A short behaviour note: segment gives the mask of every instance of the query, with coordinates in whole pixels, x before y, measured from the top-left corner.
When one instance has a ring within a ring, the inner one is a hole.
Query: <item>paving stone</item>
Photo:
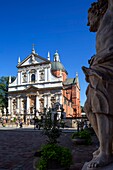
[[[25,129],[17,130],[8,130],[8,127],[7,130],[0,130],[0,170],[34,170],[33,167],[34,154],[36,150],[40,149],[41,145],[46,143],[46,137],[42,135],[41,131],[33,130],[34,129],[24,130]],[[97,145],[97,142],[94,142],[94,144],[90,146],[74,146],[71,140],[71,133],[67,133],[67,131],[65,134],[64,132],[60,138],[59,137],[60,145],[67,147],[72,151],[73,151],[73,164],[70,169],[71,170],[78,170],[83,166],[85,162],[90,160],[92,156],[92,152],[96,149]]]

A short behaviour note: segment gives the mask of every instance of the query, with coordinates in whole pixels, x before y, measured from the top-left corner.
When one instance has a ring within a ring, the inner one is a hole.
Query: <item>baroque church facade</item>
[[[31,119],[35,116],[39,116],[44,110],[44,108],[52,108],[52,107],[55,103],[59,103],[61,104],[66,114],[66,117],[80,117],[81,115],[80,98],[80,90],[78,74],[76,72],[76,77],[74,78],[68,78],[68,74],[62,63],[60,61],[60,57],[57,51],[54,55],[54,60],[52,63],[50,60],[50,53],[48,52],[47,60],[36,53],[34,47],[33,48],[31,54],[28,56],[22,61],[21,62],[19,57],[18,62],[18,66],[17,64],[18,73],[16,78],[14,82],[11,82],[11,78],[9,79],[8,94],[8,111],[10,116],[13,117],[19,117],[25,120]]]

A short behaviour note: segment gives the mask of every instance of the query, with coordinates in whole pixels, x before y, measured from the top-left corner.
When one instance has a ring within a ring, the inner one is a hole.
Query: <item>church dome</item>
[[[51,70],[54,71],[62,71],[66,72],[66,70],[60,61],[60,57],[57,51],[56,51],[54,55],[54,62],[52,62],[51,66]]]
[[[55,62],[52,62],[51,66],[51,70],[54,71],[61,71],[59,70],[66,72],[66,70],[62,64],[62,63],[58,61],[53,61]]]

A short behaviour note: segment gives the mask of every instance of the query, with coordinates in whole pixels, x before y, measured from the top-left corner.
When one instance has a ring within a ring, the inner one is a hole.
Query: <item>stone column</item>
[[[11,97],[10,99],[10,105],[11,117],[13,116],[13,102],[12,104],[13,99]]]
[[[29,113],[30,103],[30,99],[28,95],[27,96],[27,109],[26,113]]]
[[[8,113],[11,114],[11,97],[8,97]]]
[[[56,94],[55,97],[56,102],[59,102],[58,94]]]
[[[39,80],[39,70],[37,70],[36,73],[36,82],[40,81]]]
[[[48,102],[47,100],[48,105],[48,109],[50,107],[51,109],[51,95],[49,93],[48,98]]]
[[[36,116],[39,116],[39,106],[40,108],[39,103],[39,93],[37,93],[36,98]]]
[[[22,98],[20,96],[19,103],[19,113],[21,113],[22,107],[22,103],[21,105],[22,101],[21,102]]]
[[[17,109],[19,109],[19,97],[21,96],[17,96]]]
[[[24,110],[22,102],[23,98],[21,96],[19,99],[19,115],[22,114],[23,115],[24,114]]]
[[[47,100],[47,95],[44,95],[44,107],[46,108],[48,103]]]
[[[29,83],[29,71],[27,71],[27,83]]]

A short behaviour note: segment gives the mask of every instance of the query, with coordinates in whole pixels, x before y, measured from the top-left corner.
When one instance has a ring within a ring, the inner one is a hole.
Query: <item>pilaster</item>
[[[49,104],[47,104],[49,109],[50,106],[51,108],[51,94],[48,94],[48,101],[47,99],[48,103]]]
[[[48,104],[47,98],[47,94],[44,94],[44,107],[46,108]]]
[[[18,85],[22,84],[21,83],[21,71],[18,71]]]
[[[11,97],[8,97],[8,113],[11,114]]]
[[[45,82],[49,81],[48,80],[48,76],[47,73],[48,75],[47,69],[46,67],[45,70]]]
[[[51,76],[50,71],[50,66],[47,70],[47,81],[51,81],[51,77],[49,76]]]
[[[28,95],[27,96],[27,113],[29,113],[30,101],[30,99]]]
[[[27,71],[27,83],[29,83],[29,71]]]
[[[36,82],[40,81],[39,80],[39,70],[37,68],[36,75]]]

